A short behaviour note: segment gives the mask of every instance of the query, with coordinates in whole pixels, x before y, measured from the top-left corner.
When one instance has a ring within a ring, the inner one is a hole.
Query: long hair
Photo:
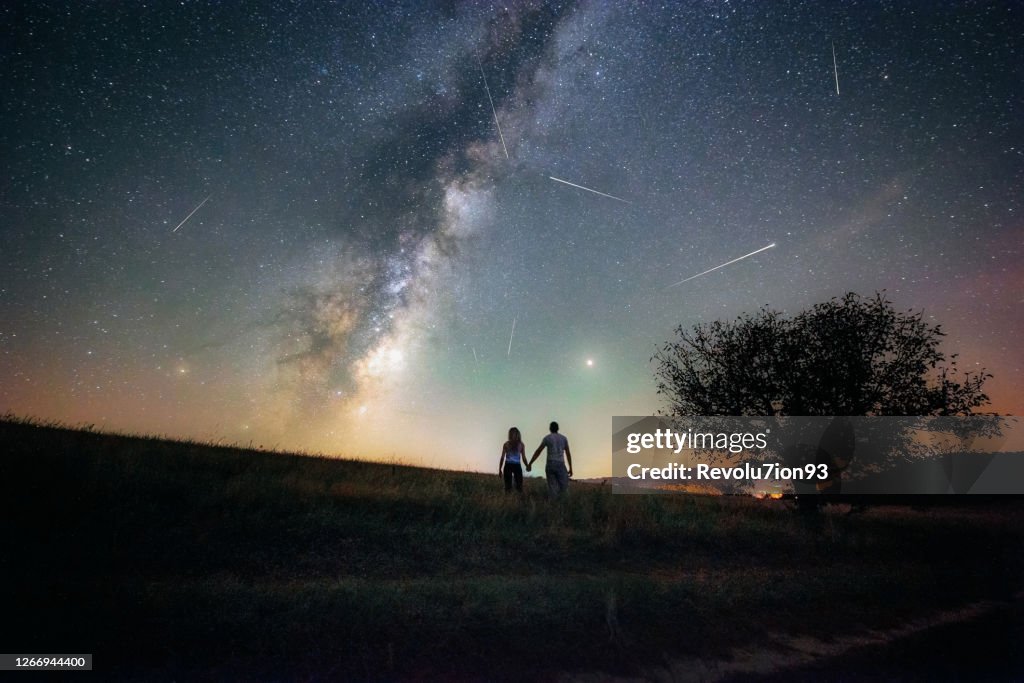
[[[521,436],[520,432],[518,428],[513,426],[509,429],[508,436],[508,441],[513,444],[518,444],[521,440]]]

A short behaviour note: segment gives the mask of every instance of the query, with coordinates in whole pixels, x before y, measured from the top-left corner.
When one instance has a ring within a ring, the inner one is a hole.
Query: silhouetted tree
[[[989,376],[985,371],[961,373],[956,369],[956,354],[947,359],[939,347],[943,334],[939,325],[926,323],[922,312],[897,312],[881,292],[869,299],[850,292],[788,318],[767,307],[729,322],[717,321],[687,329],[677,327],[677,340],[668,342],[654,357],[658,390],[669,402],[665,414],[670,417],[709,416],[726,425],[725,416],[837,416],[817,445],[806,446],[814,425],[786,420],[774,423],[773,433],[790,445],[782,453],[762,452],[761,457],[774,456],[793,466],[826,462],[834,475],[825,483],[793,483],[798,492],[840,493],[842,472],[855,460],[850,476],[880,471],[900,460],[914,458],[924,450],[914,431],[931,431],[936,416],[965,416],[990,401],[982,389]],[[864,448],[857,448],[847,416],[915,416],[917,420],[862,425],[856,439],[864,438]],[[971,422],[958,437],[998,433],[998,424]],[[708,452],[706,458],[724,457],[719,453]]]
[[[678,340],[668,342],[654,357],[658,392],[668,400],[667,416],[748,416],[944,416],[967,415],[990,400],[982,389],[988,373],[958,373],[955,354],[948,359],[938,348],[944,334],[939,326],[926,323],[922,312],[897,312],[881,292],[869,299],[850,292],[788,318],[767,307],[729,322],[717,321],[688,329],[677,327]]]

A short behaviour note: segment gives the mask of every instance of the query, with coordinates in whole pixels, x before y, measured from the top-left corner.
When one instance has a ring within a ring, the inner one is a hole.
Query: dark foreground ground
[[[794,682],[828,681],[865,682],[885,679],[903,681],[935,681],[954,680],[965,681],[1024,680],[1024,599],[1007,605],[996,605],[978,618],[931,627],[888,643],[854,649],[843,655],[787,669],[783,678]],[[759,681],[764,676],[735,676],[734,681]]]
[[[0,421],[1,652],[90,652],[101,680],[784,680],[1024,680],[1020,595],[1024,565],[1024,503],[1003,499],[939,507],[877,506],[853,516],[840,505],[817,517],[796,514],[790,502],[684,496],[614,496],[602,485],[576,485],[569,500],[550,505],[539,480],[528,480],[526,496],[504,496],[497,477],[112,436]]]

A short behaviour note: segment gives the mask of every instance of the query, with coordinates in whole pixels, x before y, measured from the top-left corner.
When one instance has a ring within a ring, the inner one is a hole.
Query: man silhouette
[[[531,471],[532,464],[539,456],[542,450],[547,449],[545,472],[551,497],[557,497],[567,492],[569,479],[572,475],[572,466],[570,449],[567,438],[559,433],[559,424],[553,420],[549,425],[550,433],[545,436],[527,464],[527,472]]]

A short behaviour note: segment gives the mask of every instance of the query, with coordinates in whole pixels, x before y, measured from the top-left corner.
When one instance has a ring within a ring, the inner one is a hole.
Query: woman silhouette
[[[508,440],[503,445],[499,463],[499,476],[503,477],[506,493],[511,492],[514,478],[515,487],[518,492],[522,492],[523,478],[522,462],[524,455],[524,446],[520,432],[517,427],[510,427],[508,434]]]

